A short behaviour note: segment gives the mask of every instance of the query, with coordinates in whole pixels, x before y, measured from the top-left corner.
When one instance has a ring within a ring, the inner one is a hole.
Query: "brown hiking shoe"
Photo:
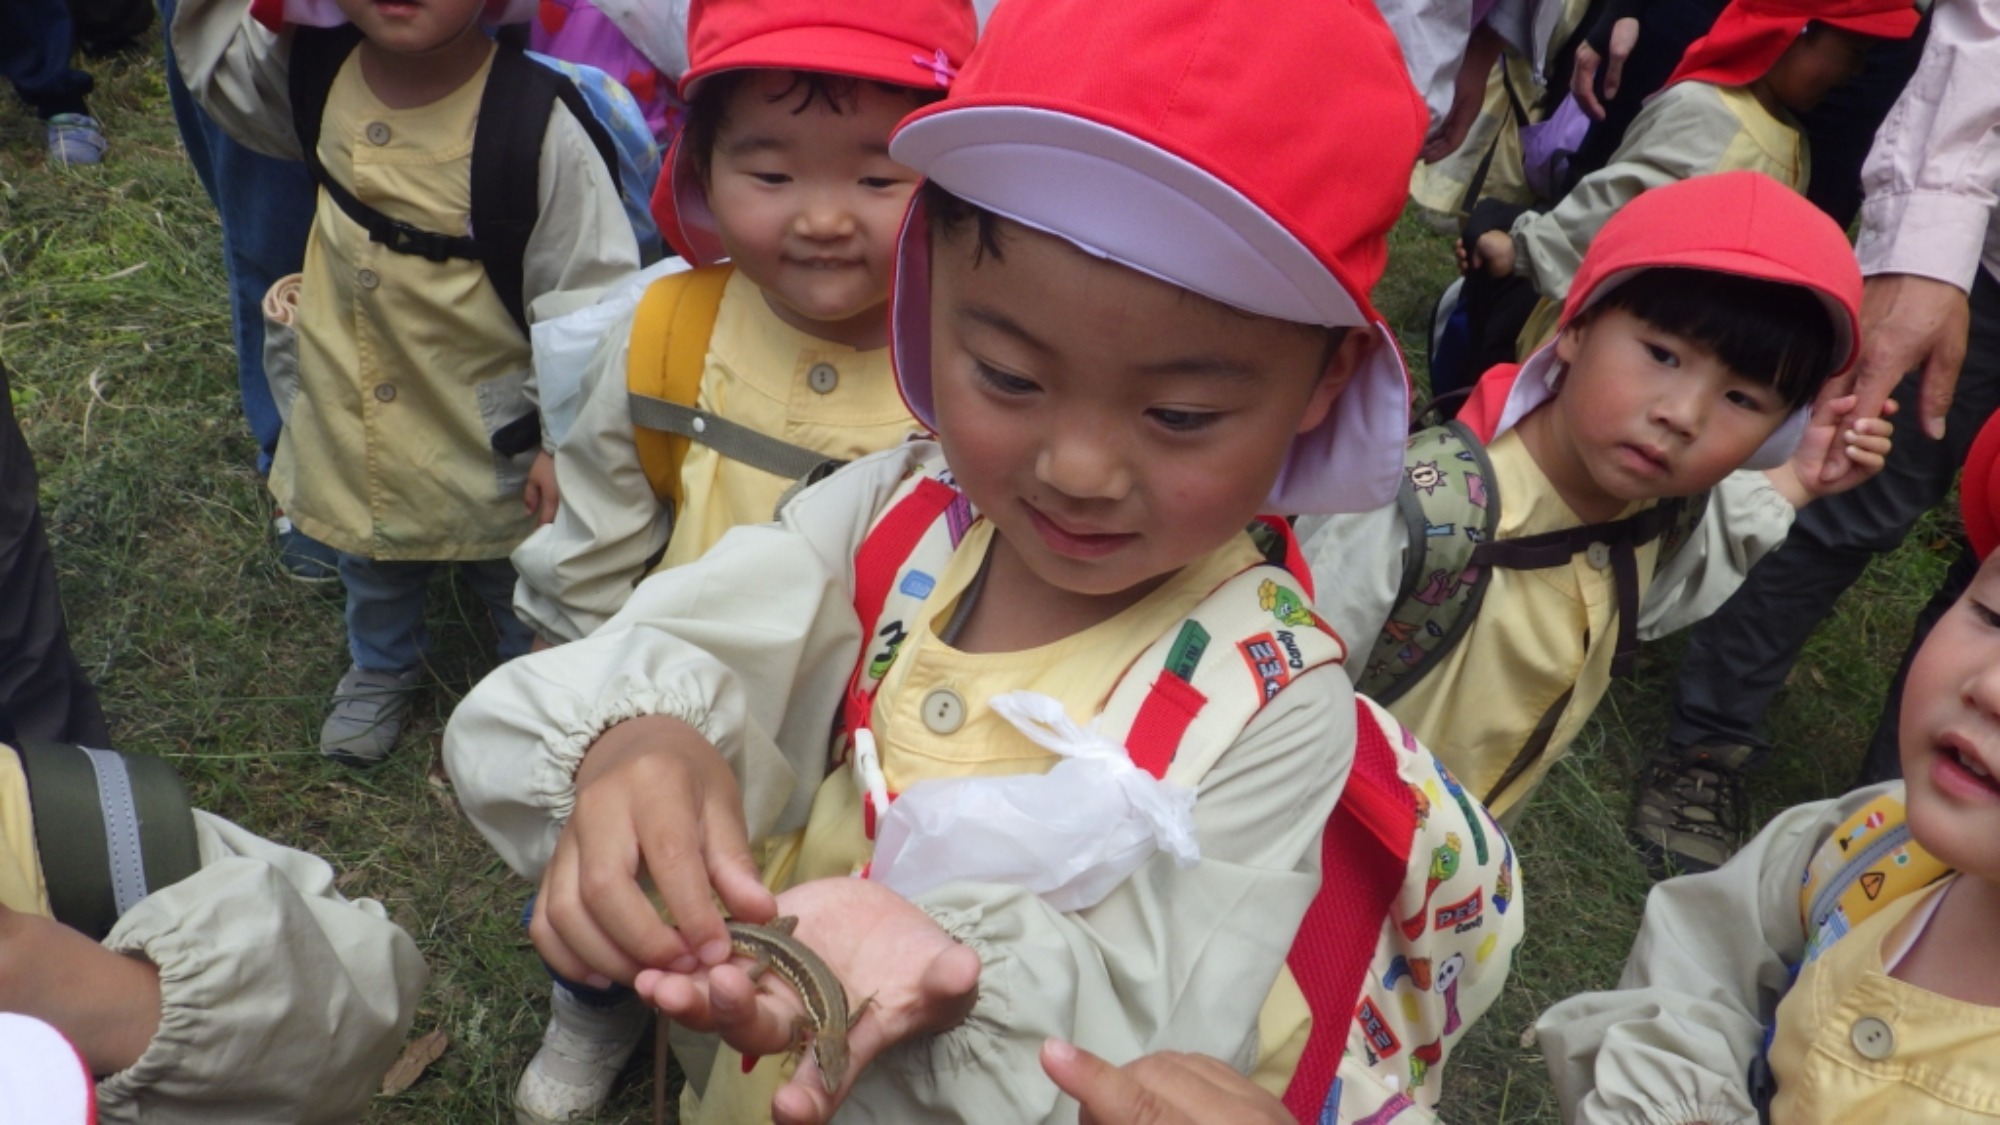
[[[1747,812],[1740,771],[1755,751],[1741,744],[1699,743],[1685,748],[1664,747],[1641,772],[1630,835],[1655,880],[1678,874],[1712,871],[1733,855],[1740,841]]]

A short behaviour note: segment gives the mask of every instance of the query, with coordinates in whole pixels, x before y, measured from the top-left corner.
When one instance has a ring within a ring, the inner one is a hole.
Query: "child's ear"
[[[1371,327],[1346,328],[1340,342],[1334,346],[1306,408],[1296,432],[1304,434],[1318,427],[1324,420],[1336,399],[1347,387],[1361,367],[1361,363],[1378,345],[1375,329]]]
[[[1582,318],[1563,327],[1556,338],[1555,344],[1556,356],[1565,372],[1573,365],[1585,341],[1589,327],[1589,321]]]

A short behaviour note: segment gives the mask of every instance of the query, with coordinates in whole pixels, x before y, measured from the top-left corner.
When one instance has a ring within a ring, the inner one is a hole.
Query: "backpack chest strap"
[[[1617,600],[1618,626],[1611,674],[1622,677],[1631,673],[1638,650],[1639,587],[1636,549],[1658,539],[1675,525],[1685,501],[1669,500],[1629,517],[1608,523],[1588,525],[1525,537],[1491,540],[1478,544],[1472,552],[1472,566],[1526,571],[1567,566],[1577,554],[1585,554],[1595,567],[1610,566]]]

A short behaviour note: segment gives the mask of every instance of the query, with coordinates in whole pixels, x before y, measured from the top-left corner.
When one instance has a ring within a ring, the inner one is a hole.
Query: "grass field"
[[[157,58],[93,63],[101,87],[93,102],[113,141],[108,164],[75,170],[44,166],[41,127],[11,102],[0,114],[0,357],[14,373],[17,402],[40,472],[76,650],[101,689],[120,745],[169,758],[190,781],[197,803],[283,842],[321,854],[343,870],[346,893],[380,898],[420,943],[434,974],[413,1034],[446,1029],[452,1045],[412,1089],[375,1102],[371,1122],[511,1122],[510,1087],[537,1040],[548,989],[517,922],[526,891],[464,822],[435,764],[441,728],[454,703],[487,668],[491,633],[472,595],[441,582],[433,597],[434,681],[392,762],[366,773],[325,763],[315,749],[325,696],[346,664],[339,596],[294,585],[278,571],[268,541],[269,502],[253,469],[254,446],[239,413],[217,221],[179,148]],[[1646,653],[1636,678],[1617,685],[1575,750],[1529,807],[1515,840],[1524,863],[1530,933],[1506,995],[1454,1059],[1445,1111],[1454,1122],[1538,1122],[1558,1119],[1539,1056],[1522,1034],[1549,1001],[1615,980],[1648,882],[1622,838],[1631,773],[1658,739],[1678,646],[1670,640]],[[1944,570],[1950,525],[1940,519],[1874,566],[1816,638],[1770,721],[1784,753],[1750,785],[1760,814],[1842,790],[1853,771],[1915,611]],[[1450,275],[1449,242],[1407,220],[1396,232],[1390,273],[1377,295],[1420,373],[1428,303]],[[646,1121],[651,1077],[634,1067],[605,1120]]]

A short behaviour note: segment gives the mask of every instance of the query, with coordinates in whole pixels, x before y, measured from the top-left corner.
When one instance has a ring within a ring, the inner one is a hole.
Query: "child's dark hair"
[[[774,104],[796,99],[790,110],[796,115],[807,111],[815,102],[823,102],[835,115],[850,112],[856,108],[859,90],[864,81],[880,90],[906,98],[914,109],[942,99],[944,90],[907,86],[815,71],[791,70],[789,85],[769,99]],[[713,148],[725,111],[736,89],[753,70],[723,71],[701,81],[689,105],[683,141],[694,168],[703,181],[708,179]]]
[[[934,181],[926,179],[919,190],[934,235],[950,236],[969,224],[976,224],[975,264],[987,256],[1000,260],[1004,259],[1000,243],[1000,219],[995,214],[948,191]]]
[[[1741,377],[1770,385],[1791,408],[1811,402],[1834,372],[1837,361],[1834,324],[1820,296],[1803,286],[1701,269],[1663,267],[1647,269],[1618,285],[1585,314],[1585,319],[1607,309],[1622,309],[1660,329],[1701,344]]]

